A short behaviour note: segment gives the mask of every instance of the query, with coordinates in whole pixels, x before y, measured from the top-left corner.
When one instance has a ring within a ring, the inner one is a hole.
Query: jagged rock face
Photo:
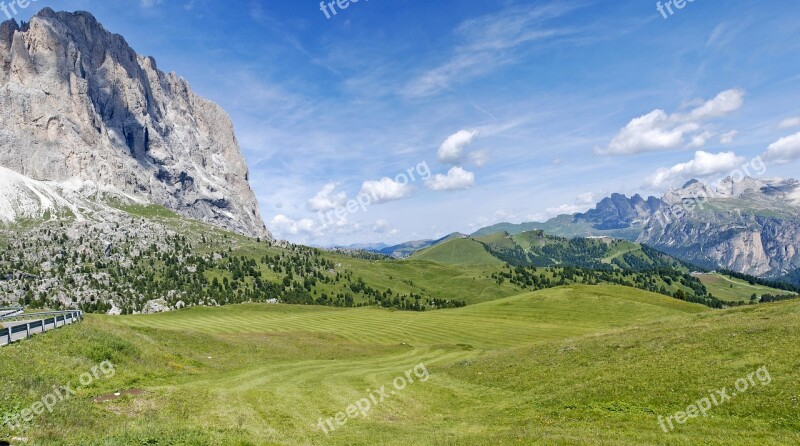
[[[637,223],[641,223],[646,220],[665,205],[662,201],[654,197],[649,197],[646,201],[640,195],[635,195],[629,199],[625,195],[617,194],[612,194],[611,196],[602,200],[594,209],[582,214],[576,214],[575,220],[585,220],[591,223],[594,229],[605,230],[626,229]]]
[[[797,195],[800,190],[800,184],[795,180],[763,180],[747,178],[739,181],[725,179],[716,189],[694,182],[666,194],[663,200],[673,206],[689,200],[695,200],[691,208],[684,208],[687,212],[668,213],[651,218],[645,226],[639,240],[675,256],[699,265],[716,268],[720,267],[757,276],[780,278],[800,268],[800,209],[797,204]]]
[[[106,31],[90,13],[59,13],[47,8],[21,27],[14,20],[0,24],[0,165],[33,179],[57,182],[82,182],[136,196],[167,207],[182,215],[248,235],[270,238],[259,213],[255,196],[249,185],[248,170],[237,143],[230,120],[219,106],[192,93],[187,82],[173,73],[166,74],[158,70],[155,60],[137,55],[121,36]]]

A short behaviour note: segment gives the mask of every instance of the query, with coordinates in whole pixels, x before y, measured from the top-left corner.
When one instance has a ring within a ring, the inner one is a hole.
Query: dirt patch
[[[91,401],[95,403],[101,403],[109,401],[113,401],[123,397],[124,396],[136,396],[141,395],[145,393],[145,391],[141,389],[130,389],[124,391],[103,395],[93,398]]]

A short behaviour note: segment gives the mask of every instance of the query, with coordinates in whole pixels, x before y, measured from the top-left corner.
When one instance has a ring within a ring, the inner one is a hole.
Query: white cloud
[[[796,133],[796,134],[786,137],[780,139],[769,146],[763,157],[767,161],[783,164],[791,162],[800,159],[800,133]]]
[[[643,116],[634,119],[614,137],[607,148],[597,150],[599,154],[618,155],[631,154],[654,151],[675,149],[684,144],[684,138],[686,134],[698,130],[697,126],[687,125],[673,126],[673,118],[662,110],[656,110]]]
[[[533,221],[545,221],[551,218],[561,215],[570,215],[587,211],[595,206],[599,200],[599,195],[592,192],[588,192],[577,195],[573,204],[563,204],[559,206],[547,208],[544,213],[537,215]]]
[[[658,188],[670,185],[679,181],[683,181],[694,178],[699,178],[728,173],[733,171],[747,160],[743,157],[738,156],[733,152],[723,152],[714,154],[702,151],[697,151],[695,155],[694,159],[687,162],[678,164],[670,168],[663,168],[659,169],[652,175],[646,179],[646,184],[651,187]]]
[[[705,131],[701,133],[691,137],[691,141],[687,147],[694,148],[700,148],[706,145],[708,141],[712,139],[716,135],[709,131]]]
[[[385,220],[381,219],[376,221],[372,228],[372,231],[378,234],[382,234],[389,233],[396,230],[392,228],[389,223]]]
[[[437,154],[440,162],[450,164],[460,164],[464,157],[464,149],[471,144],[476,139],[479,134],[478,130],[461,130],[456,133],[448,137],[440,147]]]
[[[578,195],[575,200],[577,205],[592,205],[596,204],[599,200],[596,194],[592,192],[587,192]]]
[[[346,192],[334,193],[337,183],[328,183],[312,198],[307,202],[308,209],[314,212],[327,211],[335,209],[344,206],[347,200]]]
[[[563,204],[557,207],[547,208],[545,212],[545,220],[562,215],[570,215],[586,211],[588,206],[584,205],[575,205]]]
[[[141,6],[145,8],[149,8],[161,3],[161,0],[140,0],[140,2]]]
[[[737,89],[732,89],[720,93],[713,99],[707,101],[698,107],[685,114],[679,113],[669,114],[662,110],[658,109],[632,120],[613,138],[608,147],[595,149],[596,153],[603,155],[628,155],[640,153],[691,148],[699,148],[705,146],[715,135],[704,121],[722,117],[738,109],[743,105],[744,97],[744,91]]]
[[[733,144],[734,140],[738,135],[738,131],[733,130],[735,131],[730,131],[722,134],[721,136],[720,134],[720,143],[726,145]]]
[[[280,214],[274,217],[270,222],[268,226],[279,238],[290,235],[307,234],[312,234],[315,230],[315,224],[313,220],[309,219],[305,219],[295,220],[284,215]]]
[[[791,117],[793,118],[788,118],[783,120],[779,125],[780,128],[789,128],[796,127],[800,126],[800,117]]]
[[[426,181],[426,187],[431,190],[436,191],[452,191],[469,189],[475,185],[475,174],[465,170],[460,167],[452,167],[446,175],[438,174]]]
[[[410,185],[395,181],[387,177],[385,177],[378,181],[367,181],[363,183],[359,195],[366,195],[371,198],[373,204],[379,204],[403,199],[408,197],[413,193],[413,189]]]
[[[722,117],[727,115],[741,108],[744,103],[744,91],[740,89],[731,89],[719,93],[715,98],[708,101],[701,106],[695,109],[690,113],[690,117],[694,119],[703,120]]]

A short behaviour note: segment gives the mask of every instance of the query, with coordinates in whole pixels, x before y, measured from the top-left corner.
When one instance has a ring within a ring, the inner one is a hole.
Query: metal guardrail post
[[[0,311],[4,310],[8,310],[13,312],[0,315],[0,321],[20,321],[20,324],[4,329],[0,329],[2,339],[6,343],[0,342],[0,346],[8,345],[14,342],[14,335],[24,332],[26,339],[30,339],[34,334],[46,332],[48,321],[52,321],[53,325],[53,330],[83,320],[83,310],[67,310],[24,314],[24,309],[20,308],[0,308]],[[40,332],[34,332],[34,326],[40,327]]]

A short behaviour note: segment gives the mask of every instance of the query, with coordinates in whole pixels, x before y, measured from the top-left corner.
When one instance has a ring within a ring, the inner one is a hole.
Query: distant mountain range
[[[469,236],[456,232],[435,240],[431,239],[412,241],[390,246],[384,243],[368,244],[355,244],[344,246],[333,246],[334,249],[361,250],[382,254],[391,257],[400,259],[409,257],[414,253],[426,248],[437,245],[443,242],[456,238],[465,238]]]
[[[800,182],[793,180],[748,178],[737,180],[730,178],[721,181],[715,189],[697,180],[690,181],[680,188],[669,191],[661,198],[614,194],[600,201],[595,208],[584,213],[559,216],[545,222],[501,223],[480,229],[469,236],[475,240],[495,234],[513,235],[536,231],[563,237],[609,237],[648,245],[684,261],[705,268],[730,270],[764,278],[800,283]],[[456,237],[467,238],[462,234],[452,234],[442,239],[406,243],[392,247],[384,247],[376,251],[403,258]]]

